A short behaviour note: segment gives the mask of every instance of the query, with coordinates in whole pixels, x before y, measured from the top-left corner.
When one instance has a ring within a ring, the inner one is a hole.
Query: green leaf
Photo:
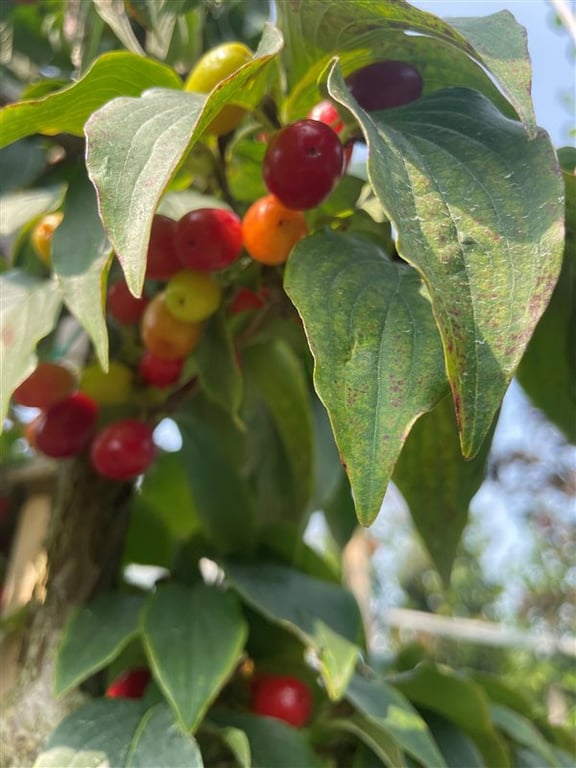
[[[11,270],[0,275],[0,295],[3,299],[0,303],[0,349],[2,360],[0,368],[0,429],[7,411],[10,398],[14,390],[23,379],[32,372],[35,364],[34,352],[38,342],[52,331],[58,318],[62,300],[60,290],[54,280],[41,280],[26,275],[18,270]]]
[[[138,496],[132,500],[130,512],[130,521],[123,554],[123,563],[128,564],[135,563],[143,565],[154,565],[170,569],[179,547],[178,538],[171,534],[161,517],[157,516],[159,511]]]
[[[531,141],[520,124],[506,118],[480,93],[459,87],[439,91],[402,108],[368,115],[354,103],[335,65],[329,80],[330,95],[350,109],[362,127],[369,147],[368,172],[373,187],[398,234],[397,248],[401,256],[418,269],[426,283],[441,336],[458,419],[463,455],[471,457],[478,453],[533,331],[550,298],[560,270],[563,242],[563,193],[554,151],[544,130]]]
[[[489,709],[489,701],[480,687],[452,670],[429,663],[423,662],[411,671],[389,678],[389,682],[416,705],[433,711],[450,721],[463,730],[471,737],[482,753],[488,765],[508,766],[509,762],[505,746],[492,725]]]
[[[247,736],[243,731],[238,728],[230,727],[215,727],[208,723],[204,724],[210,727],[210,731],[214,728],[215,732],[231,751],[235,758],[240,768],[252,768],[250,744]]]
[[[330,729],[341,730],[355,735],[389,768],[405,768],[406,764],[403,753],[395,739],[382,729],[360,714],[356,713],[344,719],[331,719],[327,724]]]
[[[472,741],[467,736],[464,731],[457,727],[452,722],[432,713],[425,713],[427,724],[449,768],[461,768],[465,766],[469,768],[485,768],[486,763]]]
[[[199,749],[194,739],[180,730],[168,708],[162,703],[145,712],[140,701],[97,699],[83,706],[63,720],[49,738],[48,742],[34,764],[34,768],[171,768],[185,764],[187,768],[203,768],[203,763]]]
[[[414,757],[427,768],[446,768],[446,764],[430,734],[425,722],[403,695],[380,679],[366,679],[355,674],[350,683],[347,693],[348,700],[375,726],[393,738],[401,748]]]
[[[294,517],[299,518],[307,507],[312,491],[313,467],[313,427],[310,401],[306,379],[300,361],[286,342],[278,339],[266,344],[255,344],[244,349],[242,353],[243,371],[247,381],[260,395],[273,421],[286,453],[291,473],[291,486],[293,490]]]
[[[45,168],[47,161],[47,157],[39,138],[35,137],[31,139],[26,139],[8,146],[0,150],[0,166],[2,170],[2,189],[4,193],[14,190],[19,190],[31,186]]]
[[[258,559],[268,560],[289,566],[310,576],[340,585],[342,580],[339,563],[331,562],[323,552],[303,541],[301,528],[290,523],[281,521],[261,525],[258,532]]]
[[[271,621],[279,624],[288,629],[316,652],[322,673],[329,695],[335,699],[341,696],[353,672],[359,651],[358,642],[361,626],[359,610],[351,594],[335,584],[322,581],[286,567],[269,563],[250,564],[226,563],[223,568],[232,586],[244,600]]]
[[[65,188],[61,185],[28,190],[16,191],[0,196],[0,233],[3,237],[12,238],[25,225],[44,214],[55,210],[61,203]]]
[[[172,713],[167,706],[160,704],[147,711],[140,723],[131,745],[131,749],[126,768],[174,768],[179,765],[187,768],[203,768],[204,763],[198,745],[193,737],[183,732],[180,727],[175,721]]]
[[[255,519],[253,502],[248,485],[236,470],[224,452],[213,431],[201,422],[189,416],[183,415],[177,419],[183,442],[181,453],[187,480],[198,516],[209,538],[221,554],[250,551],[254,543]]]
[[[576,443],[576,304],[574,300],[576,293],[576,251],[566,249],[562,271],[550,302],[535,330],[520,364],[517,374],[521,386],[532,401],[564,434],[572,443]]]
[[[359,657],[359,648],[357,644],[351,642],[335,632],[324,622],[318,621],[315,628],[314,644],[318,649],[318,659],[322,676],[326,686],[327,693],[330,699],[336,701],[341,699],[355,670]]]
[[[143,640],[157,681],[171,705],[178,720],[186,730],[192,731],[197,728],[208,708],[225,684],[240,659],[247,633],[238,602],[232,594],[223,592],[218,588],[200,585],[190,589],[178,584],[169,584],[160,588],[151,596],[143,617]]]
[[[357,526],[357,522],[350,485],[342,466],[327,412],[319,399],[314,397],[312,406],[315,430],[315,459],[314,463],[315,471],[314,496],[310,504],[311,510],[322,510],[336,544],[342,548],[347,543]]]
[[[498,675],[476,670],[469,670],[466,675],[477,685],[481,687],[490,701],[509,707],[531,719],[535,717],[534,702],[528,693],[513,682],[506,682]]]
[[[393,479],[408,504],[412,519],[444,583],[449,584],[451,571],[463,531],[467,522],[470,501],[479,488],[485,476],[487,460],[491,442],[491,434],[485,441],[479,453],[474,459],[466,461],[461,454],[452,398],[444,398],[435,408],[422,416],[413,427],[401,453],[394,471]]]
[[[95,191],[82,169],[71,179],[64,203],[64,218],[54,233],[52,244],[52,267],[68,308],[76,317],[92,339],[99,362],[103,370],[108,370],[108,334],[105,316],[105,294],[107,269],[111,253],[111,249],[100,221]]]
[[[159,88],[144,93],[141,98],[118,98],[104,106],[91,117],[86,126],[87,144],[87,164],[90,177],[98,190],[102,220],[124,270],[128,284],[134,293],[140,293],[144,278],[147,247],[152,218],[164,190],[189,150],[223,106],[231,101],[251,109],[258,104],[267,86],[268,77],[267,68],[281,47],[282,39],[275,27],[267,26],[260,45],[254,57],[231,76],[222,81],[208,96]]]
[[[126,12],[123,0],[93,0],[96,11],[103,20],[112,30],[116,36],[128,50],[137,55],[144,56],[145,52],[140,45],[135,35],[129,18]]]
[[[278,24],[287,41],[282,55],[286,64],[290,95],[286,108],[289,117],[293,119],[306,113],[319,98],[318,85],[324,78],[324,71],[331,58],[338,55],[345,76],[371,62],[389,59],[407,61],[418,69],[423,79],[424,93],[450,86],[459,85],[481,91],[509,116],[514,117],[514,111],[484,71],[484,66],[500,79],[501,86],[530,127],[534,129],[534,116],[530,96],[530,63],[523,28],[506,12],[485,19],[476,20],[478,25],[450,23],[404,2],[365,2],[361,0],[349,0],[345,3],[335,3],[330,0],[317,0],[312,3],[300,0],[278,5]]]
[[[415,270],[388,260],[375,244],[361,238],[325,231],[302,240],[292,252],[285,273],[285,288],[302,317],[315,363],[314,379],[317,392],[329,412],[335,437],[352,487],[358,520],[368,526],[377,516],[396,460],[412,424],[419,415],[433,407],[447,390],[440,341],[429,302],[423,293],[421,282]]]
[[[103,593],[73,613],[62,634],[58,651],[55,674],[55,693],[60,696],[72,689],[99,670],[107,666],[136,635],[139,629],[139,616],[143,603],[142,596],[119,593]]]
[[[447,20],[471,45],[480,61],[496,78],[526,126],[531,138],[535,137],[538,130],[531,97],[531,88],[532,74],[526,29],[517,22],[510,11],[504,10],[482,18],[452,18]]]
[[[232,727],[243,731],[248,739],[252,756],[251,768],[293,768],[297,767],[320,768],[322,764],[312,750],[307,740],[305,731],[296,729],[274,718],[262,717],[250,714],[218,710],[211,714],[211,719],[222,726]]]
[[[238,363],[230,329],[222,310],[210,318],[207,322],[195,355],[198,366],[198,376],[203,390],[210,399],[220,406],[241,426],[239,411],[242,400],[243,388],[243,379]]]
[[[144,476],[141,487],[139,497],[154,513],[157,518],[173,537],[183,540],[191,536],[201,525],[196,511],[187,480],[186,469],[181,452],[160,454]]]
[[[80,80],[64,89],[39,99],[14,103],[4,108],[0,113],[0,146],[5,146],[21,138],[36,133],[51,135],[66,133],[82,136],[84,125],[91,114],[107,102],[118,96],[137,96],[147,89],[154,87],[182,89],[182,82],[174,71],[158,62],[127,52],[109,52],[99,57]]]
[[[551,746],[547,743],[543,736],[527,718],[500,704],[490,704],[490,713],[493,723],[512,739],[519,744],[527,747],[532,751],[539,755],[545,766],[552,768],[560,768],[561,763]]]
[[[50,736],[46,745],[34,764],[34,768],[108,768],[106,767],[123,768],[129,765],[128,761],[131,742],[144,714],[141,702],[118,699],[97,699],[79,708],[61,722]]]

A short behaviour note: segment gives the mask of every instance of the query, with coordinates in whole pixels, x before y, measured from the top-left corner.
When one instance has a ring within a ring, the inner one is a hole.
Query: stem
[[[564,27],[565,27],[575,43],[576,41],[576,17],[571,10],[569,4],[564,0],[550,0],[550,2]]]
[[[20,655],[22,662],[18,681],[3,699],[0,726],[0,741],[2,745],[2,766],[31,766],[49,734],[64,717],[81,703],[84,696],[77,691],[58,699],[53,696],[53,680],[58,644],[65,624],[72,610],[85,603],[98,592],[112,588],[116,585],[128,522],[128,505],[133,485],[111,481],[97,475],[84,455],[61,464],[46,544],[47,556],[46,598],[42,604],[36,606],[22,641]]]

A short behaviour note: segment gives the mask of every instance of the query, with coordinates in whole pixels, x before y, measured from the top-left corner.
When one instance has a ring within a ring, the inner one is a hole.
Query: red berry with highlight
[[[41,414],[35,422],[34,435],[34,447],[47,456],[54,458],[64,458],[76,455],[82,451],[88,444],[94,432],[98,416],[98,405],[93,399],[82,392],[77,392],[61,401],[56,403]]]
[[[251,707],[252,711],[260,715],[272,717],[282,720],[295,727],[302,727],[308,723],[312,714],[313,700],[311,692],[307,684],[297,678],[286,675],[267,675],[256,678],[252,687]]]
[[[107,478],[123,481],[132,479],[143,473],[154,461],[156,454],[156,449],[153,438],[153,430],[148,424],[134,419],[125,419],[110,424],[102,429],[94,438],[91,448],[91,458],[92,464],[98,473]]]
[[[342,132],[344,124],[336,107],[330,100],[326,99],[315,105],[310,111],[308,115],[308,119],[319,121],[329,126],[338,134]]]
[[[295,210],[306,210],[318,206],[331,192],[341,175],[343,168],[343,149],[339,138],[335,131],[327,125],[316,120],[305,119],[295,122],[278,131],[272,138],[267,148],[263,163],[263,177],[268,190],[287,208]]]
[[[176,247],[181,266],[189,270],[209,272],[224,269],[236,261],[241,254],[242,246],[241,219],[232,211],[216,208],[203,208],[188,212],[177,222]]]
[[[145,667],[137,667],[126,671],[113,680],[107,689],[105,694],[106,698],[122,698],[137,699],[142,697],[149,682],[151,677],[149,669]]]

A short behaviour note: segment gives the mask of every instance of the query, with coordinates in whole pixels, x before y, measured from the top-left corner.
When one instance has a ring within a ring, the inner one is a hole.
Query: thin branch
[[[576,15],[573,13],[567,0],[548,0],[554,9],[564,27],[565,27],[575,43],[576,43]]]

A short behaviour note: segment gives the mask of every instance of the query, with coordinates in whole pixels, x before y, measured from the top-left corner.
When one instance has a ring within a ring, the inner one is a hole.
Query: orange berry
[[[140,330],[143,343],[147,350],[158,357],[169,360],[181,358],[185,358],[197,345],[200,339],[203,325],[197,322],[184,322],[176,318],[168,308],[164,292],[156,295],[147,306],[142,317]]]
[[[249,255],[255,260],[261,263],[274,266],[286,262],[292,249],[297,242],[308,234],[308,228],[304,215],[299,211],[288,209],[273,195],[267,195],[255,201],[245,214],[242,224],[243,244]]]

